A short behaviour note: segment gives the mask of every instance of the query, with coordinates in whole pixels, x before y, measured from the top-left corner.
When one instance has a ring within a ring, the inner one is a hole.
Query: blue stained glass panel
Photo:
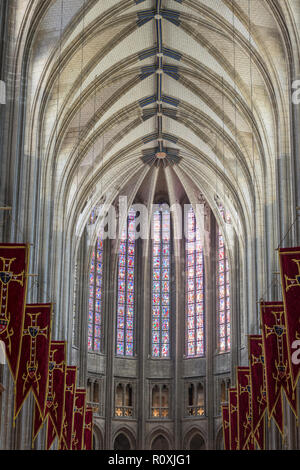
[[[159,343],[159,336],[156,331],[153,331],[152,338],[153,343]]]
[[[130,280],[134,280],[134,269],[130,268],[128,268],[127,273],[127,279]]]
[[[195,354],[195,347],[194,342],[188,342],[188,356],[194,356]]]
[[[162,338],[162,343],[165,344],[167,343],[168,345],[169,341],[169,332],[163,331],[162,332],[161,336]]]
[[[101,300],[102,294],[102,289],[100,288],[96,288],[96,299]]]
[[[126,257],[123,255],[119,255],[119,265],[122,266],[126,266]]]
[[[96,338],[100,338],[101,328],[99,326],[95,326],[94,333],[94,334]]]
[[[133,334],[132,330],[127,329],[126,336],[126,343],[133,343]]]
[[[153,292],[157,293],[158,292],[159,294],[160,290],[160,284],[161,286],[160,282],[154,281],[153,284]]]
[[[126,243],[122,242],[120,242],[120,245],[119,252],[124,255],[126,254]]]
[[[102,263],[98,263],[97,266],[97,272],[98,274],[102,274]]]
[[[170,313],[170,311],[169,307],[164,307],[163,305],[161,309],[162,313],[162,317],[164,318],[169,317]]]
[[[128,247],[128,254],[129,256],[133,256],[135,253],[135,248],[133,244],[129,244]]]
[[[169,244],[163,244],[163,248],[162,252],[163,256],[167,256],[167,258],[170,254],[170,249]]]
[[[157,244],[153,244],[153,256],[156,257],[160,256],[161,250],[161,246]]]
[[[130,293],[133,293],[134,289],[134,282],[132,281],[127,281],[127,288]]]
[[[126,343],[126,355],[129,356],[133,356],[133,343]]]
[[[117,341],[119,342],[123,342],[124,340],[124,331],[123,329],[119,329],[117,332]]]
[[[119,305],[118,308],[118,316],[124,316],[125,314],[125,309],[123,305]]]
[[[163,281],[162,284],[162,291],[166,293],[169,293],[170,291],[170,287],[169,282],[165,281]]]
[[[130,306],[127,306],[127,317],[129,318],[134,316],[134,308]]]
[[[160,307],[152,307],[152,312],[153,316],[160,316]]]
[[[127,318],[127,330],[133,330],[133,319],[131,319]]]

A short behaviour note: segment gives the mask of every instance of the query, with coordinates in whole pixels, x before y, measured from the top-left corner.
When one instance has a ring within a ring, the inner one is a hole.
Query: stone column
[[[206,333],[206,406],[206,413],[208,418],[207,439],[207,450],[214,450],[214,399],[215,395],[214,390],[214,353],[216,349],[215,339],[216,323],[215,307],[216,303],[216,291],[215,287],[216,283],[216,222],[210,209],[205,205],[205,223],[204,221],[205,234],[204,245],[205,285],[205,311]]]

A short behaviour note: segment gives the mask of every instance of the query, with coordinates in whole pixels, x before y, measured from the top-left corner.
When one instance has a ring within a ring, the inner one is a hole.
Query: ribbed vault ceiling
[[[230,214],[236,231],[241,240],[254,231],[254,225],[264,225],[264,207],[275,203],[275,163],[278,155],[289,153],[290,68],[288,59],[292,53],[289,47],[290,37],[284,26],[284,20],[292,25],[295,1],[285,1],[284,19],[279,2],[272,0],[66,0],[36,2],[35,18],[39,18],[31,48],[30,73],[31,82],[27,98],[27,113],[26,145],[28,153],[39,155],[43,162],[43,181],[45,194],[54,197],[57,225],[64,219],[70,233],[80,234],[87,222],[92,208],[102,201],[114,202],[119,194],[127,195],[130,203],[137,197],[141,201],[149,202],[153,197],[153,187],[166,192],[171,204],[186,197],[195,204],[203,194],[218,218],[216,195],[221,200]],[[156,154],[166,153],[166,160],[157,160]],[[17,22],[25,12],[20,10]]]

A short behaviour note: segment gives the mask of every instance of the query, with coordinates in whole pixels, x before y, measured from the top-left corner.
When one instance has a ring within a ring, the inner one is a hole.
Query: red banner
[[[286,324],[287,341],[289,364],[293,386],[295,389],[300,373],[300,289],[300,247],[293,248],[287,248],[279,249],[279,256],[281,276],[281,280]]]
[[[63,430],[62,437],[60,443],[60,449],[65,450],[71,450],[72,442],[73,412],[74,408],[76,385],[77,367],[73,366],[67,366],[66,373],[65,398],[65,409],[63,425]]]
[[[250,371],[249,367],[237,367],[237,392],[238,401],[238,440],[239,450],[251,450],[254,448],[254,444],[252,432],[252,422],[251,399],[251,390],[250,375]]]
[[[34,419],[33,440],[35,440],[39,431],[45,420],[49,415],[59,440],[61,438],[64,414],[65,390],[66,368],[65,360],[66,358],[66,341],[52,341],[50,348],[48,374],[48,385],[45,414],[41,415],[35,408]]]
[[[83,445],[84,450],[92,450],[93,432],[93,411],[92,407],[88,406],[86,409],[85,413],[84,432],[84,447]]]
[[[230,450],[238,450],[238,412],[237,405],[238,407],[237,398],[237,389],[235,388],[229,388],[229,413],[230,435]]]
[[[25,244],[0,244],[0,340],[3,341],[6,347],[6,353],[8,364],[14,380],[16,380],[21,348],[23,326],[24,326],[25,307],[27,288],[27,281],[29,257],[29,245]]]
[[[252,431],[255,439],[261,451],[265,449],[265,420],[264,418],[267,407],[265,371],[264,363],[263,344],[263,340],[261,335],[251,335],[248,339],[248,346],[250,370],[251,398],[252,404]]]
[[[229,414],[229,406],[227,405],[221,405],[222,413],[223,436],[224,448],[226,450],[230,450],[230,433]]]
[[[279,423],[277,422],[278,427],[282,429],[280,422],[282,418],[281,414],[283,409],[282,404],[282,390],[284,390],[291,407],[297,417],[297,397],[294,391],[292,383],[288,357],[286,334],[286,327],[285,323],[283,302],[261,302],[261,315],[263,335],[263,342],[266,372],[267,399],[269,418],[274,417],[275,421],[277,416],[273,415],[276,404]]]
[[[15,385],[15,397],[14,420],[18,415],[22,406],[30,391],[33,393],[39,412],[43,414],[45,409],[47,389],[49,352],[50,346],[52,312],[52,304],[26,304],[24,326],[22,337],[21,353],[19,361],[18,373]]]
[[[85,415],[86,389],[77,389],[75,393],[74,415],[72,435],[72,450],[82,450],[83,446],[83,432]]]
[[[46,442],[46,450],[50,450],[55,440],[56,436],[56,432],[52,421],[48,415],[47,423]]]

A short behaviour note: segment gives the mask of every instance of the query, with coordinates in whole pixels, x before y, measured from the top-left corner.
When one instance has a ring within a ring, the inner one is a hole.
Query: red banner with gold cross
[[[265,420],[264,418],[267,407],[266,389],[265,370],[264,362],[265,363],[263,348],[263,340],[261,335],[250,335],[248,338],[248,347],[250,371],[251,394],[252,404],[252,431],[255,439],[261,451],[265,449]]]
[[[238,442],[239,450],[254,450],[254,440],[252,432],[252,415],[251,392],[250,371],[250,367],[237,367],[237,389],[238,417]]]
[[[56,432],[58,439],[60,439],[62,434],[64,413],[65,393],[66,365],[65,361],[66,359],[66,341],[51,341],[49,357],[48,374],[48,386],[45,412],[42,416],[35,407],[34,417],[33,440],[35,440],[39,431],[45,420],[49,416]]]
[[[223,431],[223,435],[224,449],[226,450],[230,450],[230,433],[229,414],[229,406],[224,404],[221,405],[222,413],[222,419]]]
[[[291,373],[289,365],[284,312],[283,302],[262,302],[260,303],[261,309],[261,317],[263,344],[266,370],[267,400],[269,419],[273,415],[275,407],[280,400],[281,404],[281,410],[283,410],[282,403],[282,390],[284,390],[289,403],[295,415],[297,416],[297,397],[292,385]],[[280,407],[276,410],[280,413]]]
[[[83,446],[83,439],[84,421],[85,417],[86,397],[86,389],[77,389],[75,393],[75,400],[73,413],[74,413],[73,423],[72,438],[72,450],[82,450]]]
[[[85,413],[84,432],[84,440],[83,449],[86,450],[92,450],[93,430],[93,408],[87,405]]]
[[[237,405],[238,407],[237,399],[238,401],[237,394],[237,389],[235,388],[229,388],[228,397],[229,395],[229,412],[230,434],[230,450],[238,450],[238,412]]]
[[[16,379],[19,362],[24,322],[27,287],[29,256],[29,245],[25,244],[0,244],[0,340],[4,342],[8,364],[14,380]]]
[[[15,396],[14,419],[18,416],[22,406],[30,391],[33,393],[36,405],[40,413],[44,413],[46,401],[48,378],[48,365],[50,348],[51,336],[52,304],[30,304],[26,305],[25,312],[24,326],[22,336],[21,352],[19,362],[18,372],[15,384]]]
[[[76,386],[77,372],[77,366],[67,366],[66,371],[65,397],[65,408],[63,426],[63,431],[62,436],[60,442],[60,450],[71,450],[72,444],[72,434],[73,420],[73,416],[75,397]]]
[[[288,354],[292,382],[295,389],[300,373],[300,358],[296,351],[300,349],[300,247],[295,247],[293,248],[287,248],[279,249],[279,257],[282,289],[285,317]]]

